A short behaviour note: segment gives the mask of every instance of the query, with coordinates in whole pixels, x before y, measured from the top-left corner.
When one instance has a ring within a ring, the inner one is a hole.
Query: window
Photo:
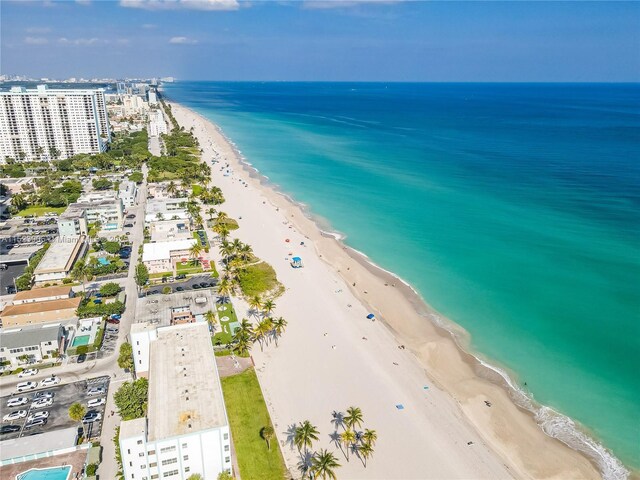
[[[180,472],[177,470],[173,470],[171,471],[170,471],[163,473],[163,476],[164,478],[176,475]]]
[[[158,475],[157,474],[153,474],[152,476],[151,474],[151,479],[153,480],[158,479]]]
[[[177,463],[177,458],[170,458],[172,459],[162,460],[162,462],[161,462],[163,466],[169,465]]]
[[[184,455],[183,458],[184,461],[186,461],[190,458],[189,457],[188,455]]]
[[[183,443],[182,446],[183,450],[184,449],[188,447],[188,444],[187,443]]]
[[[148,453],[148,455],[155,455],[156,453],[156,451],[154,450],[150,450]]]
[[[184,471],[186,472],[184,473],[188,473],[190,471],[190,467],[185,467]]]
[[[173,446],[165,447],[161,448],[160,452],[163,453],[171,452],[176,450],[176,446],[175,445],[171,445]]]
[[[146,468],[146,464],[145,466],[144,464],[140,466],[141,469],[145,469]]]
[[[229,451],[229,445],[225,445],[224,447],[224,451],[227,452]]]
[[[229,436],[228,433],[225,433],[223,436],[224,440],[228,440]]]
[[[225,463],[229,463],[230,461],[230,457],[225,457]]]
[[[139,445],[140,445],[144,442],[142,440],[138,440],[137,443]]]
[[[150,467],[152,468],[157,466],[157,462],[153,462],[149,464],[149,468]]]
[[[139,455],[139,457],[143,457],[144,456],[144,452],[140,452]]]

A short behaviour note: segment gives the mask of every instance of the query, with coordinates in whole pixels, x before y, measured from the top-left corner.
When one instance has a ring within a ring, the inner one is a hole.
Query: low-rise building
[[[149,228],[151,238],[151,242],[160,242],[172,240],[183,240],[193,238],[193,234],[190,228],[189,222],[182,220],[167,220],[163,221],[156,221],[152,222]]]
[[[31,325],[36,325],[54,322],[62,322],[76,319],[76,311],[82,301],[80,297],[69,298],[39,302],[34,302],[16,305],[12,305],[6,306],[0,313],[0,320],[2,328]]]
[[[190,219],[190,216],[186,209],[186,199],[182,198],[162,198],[158,199],[151,199],[147,200],[145,212],[145,222],[148,224],[155,221],[172,220],[186,220]]]
[[[37,363],[49,358],[53,358],[64,352],[66,331],[63,325],[57,323],[42,326],[10,329],[3,328],[0,332],[0,362],[9,362],[13,368],[29,363]]]
[[[124,217],[124,208],[122,200],[118,197],[116,191],[105,191],[101,192],[92,192],[82,195],[77,202],[70,205],[76,208],[81,209],[85,211],[88,224],[99,222],[103,230],[108,231],[118,230],[122,229]]]
[[[192,237],[191,239],[177,240],[162,242],[143,244],[143,250],[142,261],[147,267],[150,273],[159,273],[172,271],[175,263],[179,261],[185,261],[191,257],[190,250],[198,241]]]
[[[54,287],[36,288],[16,293],[12,301],[14,305],[20,305],[29,303],[42,302],[71,298],[75,296],[73,289],[69,286],[52,286]]]
[[[150,343],[148,406],[148,417],[121,422],[119,440],[125,479],[136,480],[166,478],[185,480],[193,474],[198,474],[207,479],[215,479],[222,471],[232,471],[230,431],[220,382],[207,323],[196,323],[157,328],[157,338]]]
[[[60,282],[69,275],[75,263],[84,253],[86,245],[85,235],[80,236],[58,237],[58,241],[52,242],[42,259],[34,271],[34,281],[36,285],[42,285],[46,283],[55,283]]]
[[[88,235],[88,227],[87,216],[85,210],[74,203],[69,205],[67,209],[57,218],[58,232],[59,236],[64,237],[83,235]]]
[[[118,196],[122,202],[125,208],[129,208],[133,206],[137,203],[138,195],[138,188],[135,182],[127,180],[122,180],[119,185]]]

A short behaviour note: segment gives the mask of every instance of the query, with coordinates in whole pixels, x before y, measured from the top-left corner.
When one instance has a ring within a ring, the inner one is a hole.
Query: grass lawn
[[[223,392],[233,439],[240,471],[241,478],[256,480],[262,479],[269,480],[285,479],[285,467],[276,437],[272,439],[270,451],[260,434],[262,428],[271,424],[269,415],[254,369],[249,369],[242,373],[221,379]]]
[[[173,276],[173,272],[169,271],[170,272],[161,272],[149,274],[149,278],[152,279],[160,279],[165,276],[168,277]]]
[[[240,271],[239,276],[240,286],[244,295],[249,298],[269,292],[280,286],[274,270],[267,262],[262,262],[257,264],[248,266]]]
[[[176,268],[177,274],[185,274],[202,273],[204,270],[200,264],[196,265],[189,261],[184,265],[180,262],[176,263]]]
[[[226,345],[230,343],[234,332],[231,331],[229,326],[230,324],[238,321],[236,313],[231,302],[227,302],[223,305],[226,309],[222,311],[218,309],[223,306],[216,303],[216,307],[219,324],[215,327],[217,332],[214,336],[213,341],[213,345]],[[220,319],[224,317],[230,317],[225,322]]]
[[[32,206],[18,212],[17,215],[23,217],[27,215],[42,216],[47,213],[55,213],[59,214],[65,211],[67,207],[58,207],[36,206]]]

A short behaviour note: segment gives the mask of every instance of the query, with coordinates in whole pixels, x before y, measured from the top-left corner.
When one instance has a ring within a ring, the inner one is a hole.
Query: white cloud
[[[52,30],[48,27],[30,27],[26,29],[27,34],[28,33],[35,34],[41,34],[48,33]]]
[[[182,9],[205,10],[213,11],[218,10],[236,10],[241,7],[238,0],[120,0],[120,6],[131,8],[138,8],[150,10],[163,10]]]
[[[50,41],[46,38],[42,37],[36,37],[28,36],[24,38],[24,43],[30,45],[42,45],[50,43],[48,42]]]
[[[91,4],[91,0],[75,0],[77,4],[84,5],[82,6],[87,6]]]
[[[385,5],[399,3],[406,0],[304,0],[302,8],[313,9],[349,8],[363,5]]]
[[[182,36],[175,36],[177,37],[172,37],[169,41],[170,44],[194,44],[198,43],[197,40]]]
[[[154,29],[158,27],[159,26],[155,24],[145,23],[147,24],[143,24],[142,27],[144,29]]]
[[[95,45],[100,43],[105,44],[109,42],[95,38],[81,38],[71,39],[64,37],[58,38],[58,43],[63,45],[78,46],[90,46]]]

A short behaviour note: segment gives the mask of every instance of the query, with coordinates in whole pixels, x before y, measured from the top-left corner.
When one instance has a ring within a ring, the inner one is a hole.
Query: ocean
[[[345,236],[345,242],[411,284],[434,309],[469,332],[467,348],[481,359],[507,372],[535,401],[580,423],[578,429],[603,445],[632,469],[640,468],[640,116],[640,84],[227,83],[223,82],[180,82],[165,86],[165,95],[218,123],[248,161],[280,189],[308,207],[324,226]],[[538,416],[548,432],[561,437],[573,428],[571,421],[542,410]],[[602,451],[601,463],[609,479],[618,476],[613,461]]]

